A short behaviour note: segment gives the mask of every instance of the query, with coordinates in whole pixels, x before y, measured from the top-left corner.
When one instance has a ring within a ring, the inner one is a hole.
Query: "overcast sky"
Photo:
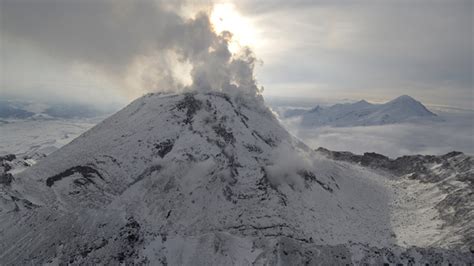
[[[384,101],[403,94],[408,94],[428,104],[448,105],[474,109],[473,68],[473,17],[474,9],[472,0],[431,0],[315,1],[232,1],[217,17],[220,26],[234,31],[243,44],[250,45],[263,64],[258,64],[256,72],[258,83],[265,88],[264,95],[315,98],[366,99],[374,101]],[[138,57],[156,57],[167,62],[173,59],[161,49],[154,49],[153,44],[164,48],[171,22],[180,17],[192,16],[198,10],[212,12],[218,2],[206,1],[161,1],[159,9],[150,8],[152,1],[120,1],[0,0],[0,45],[0,97],[24,97],[65,101],[89,101],[102,104],[126,102],[150,90],[156,90],[157,86],[135,82]],[[169,64],[150,64],[148,59],[146,67],[140,64],[141,71],[151,68],[166,68]],[[189,71],[185,64],[172,70],[179,73]]]

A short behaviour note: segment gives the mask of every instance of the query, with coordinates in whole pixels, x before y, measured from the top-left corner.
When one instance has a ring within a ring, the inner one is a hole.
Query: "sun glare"
[[[258,37],[257,33],[250,20],[241,15],[232,3],[219,3],[214,5],[211,15],[210,20],[213,25],[216,32],[220,33],[224,31],[230,31],[233,35],[233,39],[230,44],[229,48],[232,52],[236,52],[243,46],[249,46],[256,49]]]

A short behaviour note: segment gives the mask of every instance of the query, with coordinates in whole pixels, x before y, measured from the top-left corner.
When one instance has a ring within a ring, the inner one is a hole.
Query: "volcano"
[[[395,196],[394,190],[384,184],[385,177],[369,169],[333,160],[312,150],[288,133],[265,105],[262,98],[208,91],[177,94],[149,94],[138,99],[32,167],[0,184],[0,264],[122,264],[219,265],[269,265],[389,263],[462,263],[473,259],[466,251],[451,251],[442,246],[407,247],[400,244],[391,225],[392,201]]]

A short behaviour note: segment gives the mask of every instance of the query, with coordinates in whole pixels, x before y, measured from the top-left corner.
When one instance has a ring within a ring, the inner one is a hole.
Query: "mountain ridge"
[[[298,117],[301,118],[301,126],[310,128],[313,127],[330,126],[339,127],[364,126],[384,125],[389,124],[424,121],[437,121],[441,120],[438,116],[430,111],[420,102],[407,95],[403,95],[383,104],[375,104],[362,100],[352,103],[337,104],[327,107],[323,107],[319,105],[307,111],[295,110],[296,111],[288,110],[283,114],[284,118]]]
[[[434,192],[443,194],[443,197],[437,197],[429,201],[427,205],[422,207],[437,209],[444,224],[443,227],[453,227],[458,231],[457,235],[446,235],[444,239],[438,240],[441,242],[459,242],[458,236],[462,237],[461,248],[468,249],[474,252],[474,228],[468,224],[474,217],[472,205],[474,198],[474,157],[470,156],[458,151],[454,151],[441,155],[407,155],[392,159],[380,154],[372,152],[367,152],[362,155],[357,155],[350,152],[333,151],[320,147],[316,151],[321,154],[335,160],[347,162],[359,165],[388,173],[393,176],[406,187],[412,187],[411,193],[418,193],[417,197],[421,198]],[[423,185],[418,186],[417,182]]]

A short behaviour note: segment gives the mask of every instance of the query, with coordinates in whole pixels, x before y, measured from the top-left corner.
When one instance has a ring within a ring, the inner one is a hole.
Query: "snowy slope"
[[[91,119],[45,119],[38,120],[26,119],[21,119],[9,120],[8,123],[0,124],[0,155],[10,154],[14,154],[20,157],[33,157],[47,155],[68,143],[103,119],[100,117]]]
[[[62,118],[62,119],[81,118],[90,118],[110,114],[118,109],[114,107],[99,107],[73,103],[46,103],[33,101],[13,100],[8,100],[0,99],[0,120],[20,119],[43,120]]]
[[[397,233],[397,239],[400,245],[431,246],[438,246],[463,249],[474,248],[474,226],[471,222],[474,218],[474,157],[458,152],[451,152],[441,156],[421,155],[402,156],[394,159],[375,153],[366,153],[362,155],[356,155],[352,153],[331,151],[319,147],[318,152],[332,159],[353,163],[388,173],[392,178],[385,179],[388,185],[396,191],[392,206],[394,210],[392,217],[393,230]]]
[[[250,98],[214,92],[181,94],[150,94],[139,99],[30,168],[17,175],[9,182],[0,186],[0,264],[78,263],[100,264],[134,263],[184,265],[220,265],[334,263],[339,264],[369,262],[374,263],[415,261],[419,263],[433,263],[441,258],[446,262],[465,262],[472,259],[461,251],[448,251],[439,246],[423,246],[416,250],[399,247],[391,223],[390,205],[395,192],[383,182],[384,178],[371,170],[333,161],[317,154],[286,132],[259,98]]]
[[[337,104],[326,108],[319,106],[301,114],[301,125],[305,127],[333,126],[340,127],[381,125],[408,122],[428,120],[438,120],[437,116],[419,102],[409,96],[404,95],[384,104],[371,104],[364,100],[355,103]]]

